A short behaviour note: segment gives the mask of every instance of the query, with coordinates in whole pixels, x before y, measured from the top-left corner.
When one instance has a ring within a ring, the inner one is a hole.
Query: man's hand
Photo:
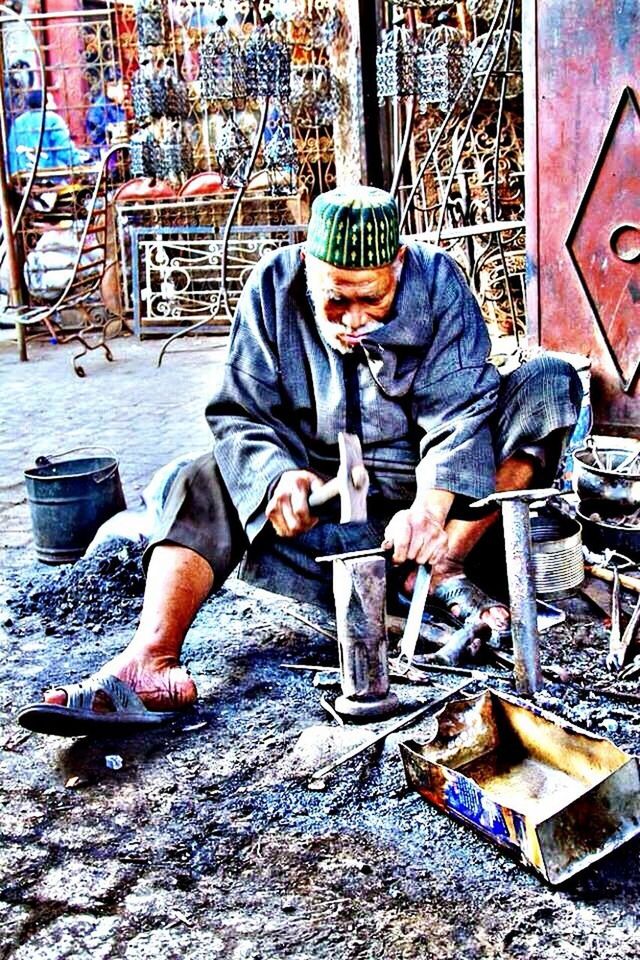
[[[448,539],[442,523],[438,518],[415,503],[411,508],[399,511],[390,520],[385,530],[385,538],[382,545],[384,549],[394,549],[392,561],[398,565],[410,559],[419,564],[428,563],[435,567],[447,557]]]
[[[318,522],[318,518],[312,516],[309,510],[308,501],[309,494],[323,485],[324,481],[314,473],[306,470],[290,470],[282,474],[266,507],[265,513],[278,535],[284,537],[292,537],[310,530]]]

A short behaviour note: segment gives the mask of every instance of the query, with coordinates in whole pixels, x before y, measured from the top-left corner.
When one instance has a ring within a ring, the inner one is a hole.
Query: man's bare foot
[[[197,700],[197,689],[184,667],[180,666],[175,659],[165,655],[142,653],[128,648],[107,663],[99,672],[107,672],[128,684],[141,699],[149,710],[163,711],[184,710]],[[46,703],[66,705],[67,696],[64,690],[55,688],[46,692],[43,698]],[[102,695],[104,699],[101,703],[101,695],[97,693],[94,704],[97,712],[103,707],[106,712],[112,709],[108,696]]]
[[[445,565],[432,570],[430,594],[443,603],[452,615],[464,621],[476,613],[478,621],[485,623],[496,633],[502,633],[510,629],[510,614],[507,607],[485,594],[466,577],[462,564],[454,561],[447,561]],[[414,570],[405,580],[405,588],[410,595],[413,591],[416,574]],[[459,602],[456,597],[458,593],[462,595]]]

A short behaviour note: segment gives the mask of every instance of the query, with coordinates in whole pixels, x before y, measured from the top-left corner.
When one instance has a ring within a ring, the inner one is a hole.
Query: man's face
[[[401,272],[405,248],[400,248],[395,260],[391,264],[369,269],[347,269],[333,266],[310,255],[305,256],[307,284],[319,330],[326,342],[334,349],[343,354],[350,352],[362,339],[382,326],[387,318],[392,306]]]

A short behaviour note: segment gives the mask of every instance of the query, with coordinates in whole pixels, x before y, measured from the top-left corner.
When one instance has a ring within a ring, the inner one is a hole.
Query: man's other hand
[[[266,507],[266,516],[279,536],[290,537],[306,532],[316,525],[318,518],[312,516],[309,509],[308,500],[311,491],[318,489],[323,485],[324,481],[314,473],[306,470],[290,470],[282,474]]]
[[[413,505],[410,509],[400,510],[390,520],[385,530],[385,538],[382,545],[384,549],[393,549],[392,561],[397,564],[412,560],[419,564],[427,563],[436,566],[444,561],[447,555],[448,539],[442,523],[430,513]]]

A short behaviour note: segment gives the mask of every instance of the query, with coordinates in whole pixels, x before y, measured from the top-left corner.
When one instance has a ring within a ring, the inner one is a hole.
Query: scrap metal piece
[[[391,723],[382,731],[371,736],[368,740],[352,749],[334,761],[312,774],[309,778],[309,786],[323,779],[337,768],[366,750],[370,747],[383,740],[389,735],[409,726],[431,711],[441,706],[451,698],[461,693],[475,682],[475,679],[467,680],[445,694],[422,706],[410,714]]]
[[[476,655],[485,640],[491,636],[491,629],[488,624],[481,622],[472,622],[452,633],[444,645],[432,655],[432,660],[436,662],[451,666],[455,666],[459,663],[464,652],[468,651],[471,655]]]
[[[400,653],[395,663],[395,671],[401,674],[407,671],[412,665],[421,625],[424,610],[431,582],[431,567],[425,563],[418,566],[410,607],[400,645]]]
[[[612,600],[612,624],[609,654],[606,661],[608,669],[619,672],[623,668],[629,647],[633,640],[640,618],[640,596],[637,601],[635,607],[622,636],[620,636],[620,619],[619,586],[618,587],[618,601],[616,607],[616,640],[614,644],[614,628],[613,624],[614,610]]]
[[[335,721],[340,727],[345,725],[343,718],[338,713],[325,694],[323,694],[320,699],[320,704],[323,708]]]
[[[611,624],[609,640],[609,652],[606,658],[606,664],[609,670],[613,671],[620,668],[622,664],[618,662],[621,639],[620,610],[620,575],[617,568],[614,568],[613,575],[613,582],[611,604]]]
[[[376,547],[359,550],[350,551],[342,553],[319,556],[315,556],[315,561],[319,563],[324,562],[328,562],[336,560],[342,560],[355,559],[363,557],[370,557],[383,555],[391,551],[381,547]]]

